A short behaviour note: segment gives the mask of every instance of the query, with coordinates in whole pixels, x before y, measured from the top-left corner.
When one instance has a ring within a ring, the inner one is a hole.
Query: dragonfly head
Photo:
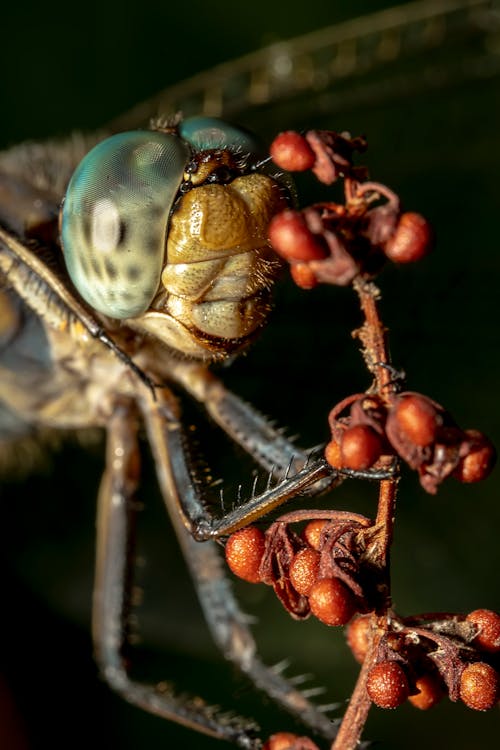
[[[287,205],[290,185],[271,171],[259,171],[252,166],[262,160],[262,150],[253,135],[215,118],[191,118],[160,130],[127,132],[111,136],[94,147],[79,164],[69,184],[61,211],[61,240],[68,273],[77,291],[92,308],[108,317],[122,320],[135,329],[150,333],[183,354],[204,358],[219,358],[243,348],[263,326],[270,308],[270,291],[282,265],[270,247],[266,232],[271,217]]]

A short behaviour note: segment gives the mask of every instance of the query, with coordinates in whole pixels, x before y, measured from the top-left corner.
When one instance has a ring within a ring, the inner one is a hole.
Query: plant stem
[[[386,337],[386,330],[382,322],[378,311],[377,300],[380,296],[380,291],[375,284],[359,277],[354,281],[353,286],[359,297],[361,309],[365,318],[364,324],[355,334],[360,340],[363,346],[363,356],[369,370],[375,377],[374,388],[382,400],[387,403],[392,389],[392,375]]]
[[[359,297],[361,307],[365,320],[362,326],[355,334],[362,342],[362,352],[366,365],[375,378],[371,391],[379,397],[385,405],[389,406],[394,388],[393,373],[389,359],[385,328],[382,323],[376,302],[380,295],[378,288],[371,282],[358,278],[353,285]],[[398,478],[392,478],[380,481],[377,513],[374,526],[363,532],[366,545],[364,559],[372,567],[382,604],[378,610],[387,613],[391,605],[390,582],[390,549],[393,537]],[[378,648],[388,623],[387,615],[372,613],[372,635],[370,647],[364,661],[348,706],[331,750],[355,750],[360,740],[371,705],[371,701],[366,690],[366,682],[368,674],[376,662]],[[384,459],[388,468],[395,459],[391,457]]]
[[[330,750],[355,750],[358,746],[371,706],[371,702],[366,690],[366,682],[368,674],[375,662],[379,644],[383,631],[373,631],[370,647],[365,658],[347,708],[335,739]]]

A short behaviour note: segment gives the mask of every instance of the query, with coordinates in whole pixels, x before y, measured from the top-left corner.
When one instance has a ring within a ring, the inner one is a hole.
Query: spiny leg
[[[184,458],[182,446],[185,441],[181,422],[173,416],[169,429],[170,459],[176,480],[176,491],[185,516],[185,522],[193,536],[199,541],[229,534],[261,517],[293,497],[317,495],[335,487],[348,477],[378,481],[392,476],[392,469],[356,471],[346,469],[334,470],[324,458],[321,445],[307,451],[299,448],[252,406],[232,392],[202,363],[186,360],[174,360],[169,368],[169,373],[189,394],[202,403],[209,415],[223,431],[269,473],[267,488],[257,493],[256,488],[261,482],[255,481],[250,498],[238,502],[237,507],[218,518],[211,516],[204,507]],[[176,406],[171,404],[168,408],[174,414]]]
[[[97,661],[107,682],[128,701],[148,711],[213,737],[230,741],[242,748],[253,750],[261,745],[255,737],[256,724],[240,717],[221,715],[198,698],[192,699],[175,695],[172,691],[134,681],[128,674],[125,655],[127,644],[127,620],[131,606],[131,594],[134,562],[134,538],[136,514],[135,496],[139,475],[139,459],[136,418],[127,404],[119,404],[108,426],[106,465],[98,499],[96,573],[94,594],[93,633]]]
[[[313,487],[315,492],[329,485],[338,478],[338,474],[321,458],[305,460],[304,466],[294,473],[289,462],[275,487],[270,480],[264,491],[257,494],[253,490],[249,499],[238,504],[236,508],[217,519],[205,507],[197,485],[193,479],[185,454],[186,441],[177,401],[166,387],[157,393],[157,399],[153,400],[146,392],[140,402],[160,473],[183,518],[185,526],[198,542],[227,535],[259,518],[288,500],[300,494],[307,494],[307,490]],[[229,391],[227,396],[234,396]],[[163,476],[167,471],[168,477]]]
[[[192,575],[206,620],[215,641],[225,656],[236,664],[257,686],[313,730],[330,739],[336,735],[336,725],[319,708],[315,706],[276,669],[265,666],[256,655],[256,645],[248,626],[248,619],[240,610],[235,599],[216,545],[208,540],[202,543],[194,540],[190,531],[191,525],[183,510],[188,494],[187,505],[191,511],[204,512],[202,505],[185,461],[176,401],[164,391],[158,401],[141,402],[149,438],[156,464],[161,491]]]
[[[294,474],[308,462],[312,451],[299,448],[266,418],[252,406],[226,388],[222,381],[218,378],[202,363],[191,360],[174,360],[169,367],[169,373],[192,397],[201,402],[210,416],[231,439],[245,450],[262,467],[268,471],[274,470],[283,473],[288,469]],[[330,473],[330,484],[338,478]]]

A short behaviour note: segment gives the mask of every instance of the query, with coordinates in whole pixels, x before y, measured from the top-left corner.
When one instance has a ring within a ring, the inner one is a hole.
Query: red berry
[[[325,458],[326,460],[332,468],[340,469],[343,465],[343,462],[341,448],[339,444],[336,440],[332,440],[325,446]]]
[[[493,611],[485,609],[478,609],[466,615],[466,621],[471,622],[479,628],[478,633],[472,643],[479,649],[492,653],[496,653],[500,651],[500,615]]]
[[[327,522],[326,520],[317,520],[313,520],[308,523],[304,529],[303,533],[303,537],[311,547],[315,550],[320,550],[321,533]]]
[[[413,444],[422,447],[430,444],[435,440],[437,428],[441,420],[437,411],[433,404],[426,397],[416,394],[402,396],[397,401],[391,411],[390,418],[395,420],[398,428]]]
[[[373,703],[382,708],[393,709],[405,702],[409,695],[409,684],[404,670],[399,663],[392,661],[381,661],[372,668],[368,674],[366,686],[368,694]]]
[[[468,707],[475,710],[484,711],[490,709],[497,703],[500,696],[500,685],[499,676],[495,669],[488,664],[483,662],[476,662],[468,665],[463,669],[460,679],[460,698]]]
[[[364,470],[369,468],[377,461],[381,454],[382,450],[382,442],[380,436],[368,425],[356,425],[347,429],[342,436],[341,448],[342,466],[354,470]]]
[[[398,223],[395,231],[384,247],[384,252],[387,257],[394,262],[399,263],[408,263],[418,261],[430,251],[432,244],[432,231],[430,225],[425,218],[416,213],[409,212],[402,214]]]
[[[303,217],[298,211],[286,210],[273,217],[269,226],[269,238],[275,250],[287,260],[291,262],[300,261],[321,260],[327,256],[327,252],[321,240],[310,231]]]
[[[338,578],[330,578],[317,581],[311,588],[309,594],[309,603],[312,614],[324,623],[330,626],[338,626],[345,625],[352,617],[356,610],[356,606],[354,598],[349,589]]]
[[[289,732],[278,732],[269,737],[269,738],[263,745],[262,750],[287,750],[292,747],[295,750],[318,750],[317,745],[307,737],[299,736]]]
[[[408,699],[413,706],[422,710],[428,710],[438,703],[442,699],[444,692],[442,683],[438,676],[433,674],[424,674],[416,680],[415,684],[419,692],[414,695],[410,695]]]
[[[371,623],[371,619],[369,615],[363,615],[357,617],[350,622],[346,629],[346,639],[356,661],[363,663],[370,644]]]
[[[316,581],[318,573],[320,556],[318,552],[310,547],[301,550],[294,556],[289,571],[290,580],[295,590],[300,594],[308,596],[311,588]]]
[[[273,141],[270,148],[270,154],[273,160],[280,168],[290,171],[304,171],[310,169],[314,164],[315,160],[315,156],[313,151],[304,137],[295,131],[286,131],[278,135]]]
[[[472,445],[468,454],[461,459],[453,474],[455,478],[464,483],[470,483],[483,480],[491,473],[496,461],[496,452],[494,447],[490,440],[480,432],[476,430],[466,430],[464,434],[472,440]]]
[[[287,750],[294,742],[297,738],[297,735],[289,732],[279,732],[270,736],[263,746],[262,750]]]
[[[299,262],[291,265],[290,272],[292,277],[297,286],[303,289],[311,289],[317,286],[319,283],[314,273],[308,264],[303,262]]]
[[[259,568],[265,549],[265,537],[262,531],[252,525],[234,532],[228,539],[225,548],[225,554],[228,565],[232,572],[239,577],[249,582],[254,583],[260,582]]]

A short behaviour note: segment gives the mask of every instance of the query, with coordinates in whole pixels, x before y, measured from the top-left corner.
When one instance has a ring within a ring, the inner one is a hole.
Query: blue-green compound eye
[[[227,149],[234,152],[257,154],[262,153],[262,144],[250,133],[229,124],[217,118],[209,117],[194,117],[184,120],[179,127],[179,133],[181,137],[189,142],[196,150],[219,149]]]
[[[87,154],[77,168],[69,184],[62,211],[61,236],[67,268],[71,279],[81,296],[95,309],[111,317],[121,319],[139,315],[147,310],[159,286],[164,257],[166,232],[171,208],[176,196],[190,152],[188,146],[177,135],[146,131],[133,131],[119,134],[104,140]]]

